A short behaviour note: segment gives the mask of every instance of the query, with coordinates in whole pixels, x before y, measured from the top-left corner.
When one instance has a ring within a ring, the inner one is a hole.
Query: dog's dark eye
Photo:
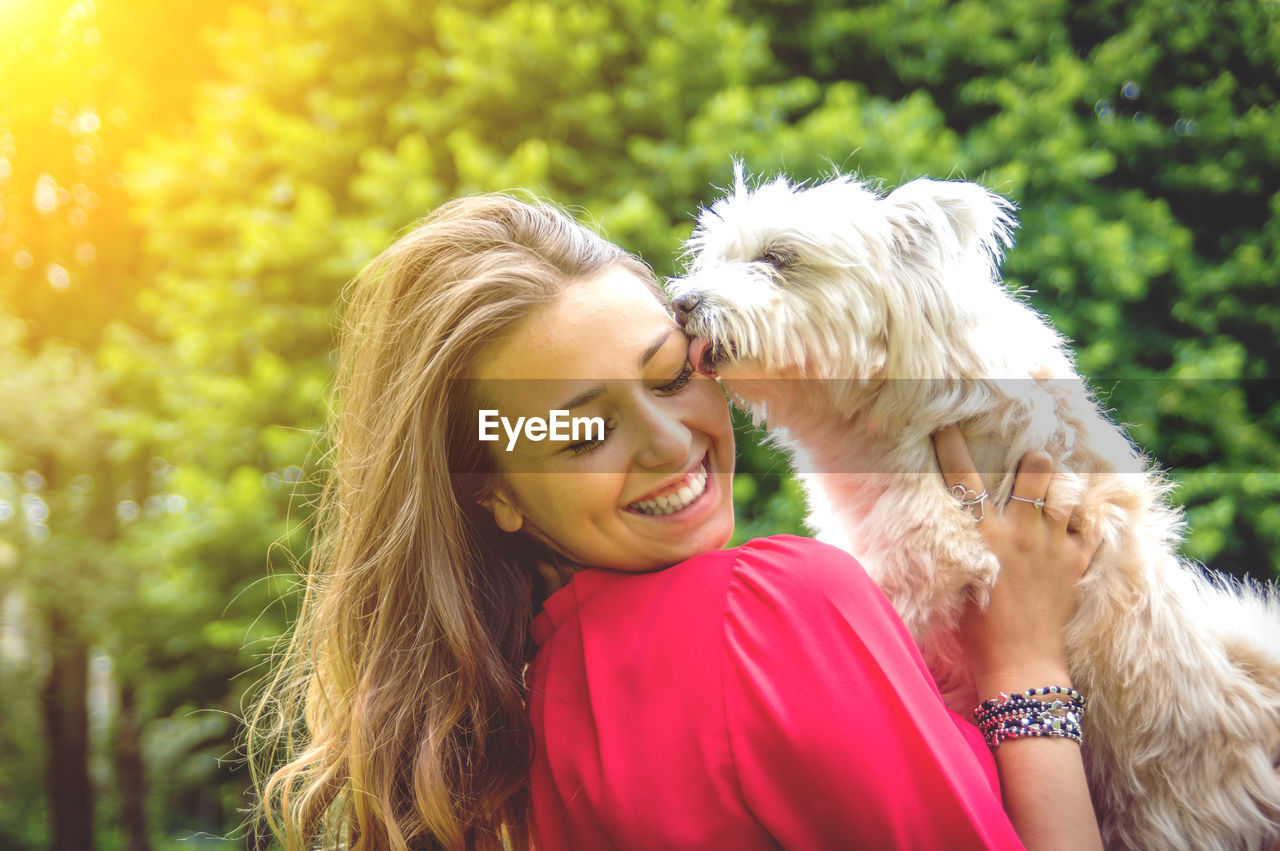
[[[765,249],[757,256],[756,261],[766,263],[778,269],[785,269],[795,264],[798,260],[797,254],[793,251],[781,246],[772,246]]]

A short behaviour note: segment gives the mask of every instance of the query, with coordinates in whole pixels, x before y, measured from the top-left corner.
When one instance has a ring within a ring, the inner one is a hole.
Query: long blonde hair
[[[247,742],[261,818],[286,847],[405,848],[494,848],[529,845],[528,772],[533,745],[523,702],[522,670],[532,653],[528,623],[545,594],[532,561],[540,554],[529,538],[502,534],[478,502],[495,469],[476,439],[475,408],[465,381],[481,351],[574,281],[619,264],[652,283],[649,267],[553,208],[492,194],[446,203],[372,262],[352,284],[341,340],[335,407],[329,426],[332,464],[324,490],[303,602],[291,638],[249,713]]]

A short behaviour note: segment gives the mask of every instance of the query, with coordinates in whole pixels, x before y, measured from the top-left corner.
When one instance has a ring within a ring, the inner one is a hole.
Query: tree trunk
[[[65,615],[56,606],[49,614],[51,666],[43,694],[43,711],[48,743],[46,770],[46,783],[51,823],[50,851],[90,851],[93,847],[93,817],[92,794],[88,769],[89,746],[87,700],[88,670],[88,645],[70,625]]]
[[[150,851],[146,822],[146,782],[139,725],[136,710],[136,698],[134,685],[130,682],[123,682],[120,689],[120,708],[116,731],[116,756],[117,776],[121,798],[121,824],[126,837],[126,848],[130,851]]]

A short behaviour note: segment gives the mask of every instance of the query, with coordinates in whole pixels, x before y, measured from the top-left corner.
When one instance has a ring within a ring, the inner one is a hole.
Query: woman
[[[852,558],[806,539],[783,537],[723,551],[732,529],[732,435],[724,393],[688,363],[688,346],[645,265],[550,208],[487,195],[448,203],[374,261],[353,288],[342,343],[329,478],[303,608],[286,654],[255,709],[250,742],[266,820],[289,847],[306,847],[319,835],[352,848],[455,847],[1018,847],[1011,822],[1028,846],[1095,847],[1098,843],[1077,748],[1063,737],[1032,738],[995,748],[1006,818],[982,735],[947,712],[901,624]],[[1016,504],[987,511],[978,526],[1003,564],[1002,576],[986,614],[966,617],[966,650],[983,693],[1067,684],[1062,634],[1090,548],[1034,503],[1053,496],[1048,457],[1028,456],[1015,484]],[[982,492],[958,429],[936,440],[947,484]],[[599,427],[563,440],[544,423],[561,410]],[[496,441],[485,421],[505,423]]]

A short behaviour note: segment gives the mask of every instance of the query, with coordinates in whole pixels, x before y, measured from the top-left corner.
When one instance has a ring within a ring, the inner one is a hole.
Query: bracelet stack
[[[1001,693],[995,698],[985,700],[973,713],[989,747],[994,748],[1007,739],[1038,736],[1064,737],[1082,744],[1081,720],[1086,706],[1086,700],[1079,692],[1067,687],[1052,686],[1044,688],[1032,689],[1012,695]]]

